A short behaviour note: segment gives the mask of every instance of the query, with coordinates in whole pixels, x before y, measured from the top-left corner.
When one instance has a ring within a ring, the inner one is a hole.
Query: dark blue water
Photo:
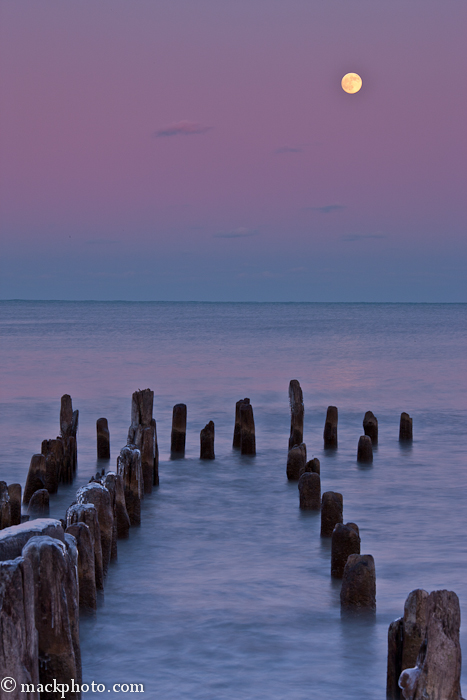
[[[40,450],[40,440],[57,435],[60,395],[70,393],[80,413],[78,478],[72,487],[62,487],[52,504],[52,515],[61,517],[77,490],[96,470],[95,420],[106,415],[111,429],[112,467],[126,439],[132,391],[148,387],[155,391],[155,411],[161,455],[159,489],[143,503],[143,525],[119,546],[119,562],[112,566],[97,616],[81,620],[84,680],[99,683],[144,683],[146,696],[163,700],[321,700],[325,697],[354,700],[384,698],[388,623],[402,613],[405,598],[412,588],[447,588],[458,593],[464,618],[467,607],[465,488],[466,484],[466,305],[113,303],[81,302],[1,302],[1,480],[24,483],[31,455]],[[321,459],[322,490],[341,491],[344,499],[344,520],[358,522],[362,539],[362,553],[374,554],[377,576],[377,613],[374,620],[350,621],[340,618],[339,583],[330,579],[330,542],[319,537],[319,514],[299,512],[297,485],[286,482],[285,469],[289,428],[288,383],[293,378],[300,380],[305,400],[305,438],[309,455]],[[255,411],[258,456],[244,459],[231,449],[235,401],[249,395]],[[372,468],[356,465],[356,449],[365,410],[372,410],[379,420],[380,437]],[[180,401],[188,404],[187,458],[181,462],[168,460],[172,406]],[[339,407],[339,447],[336,453],[322,452],[322,436],[326,407],[331,404]],[[216,461],[199,462],[199,431],[211,418],[216,424]],[[410,448],[400,448],[397,429],[401,410],[414,417],[414,442]],[[467,635],[462,627],[460,640],[466,653]]]

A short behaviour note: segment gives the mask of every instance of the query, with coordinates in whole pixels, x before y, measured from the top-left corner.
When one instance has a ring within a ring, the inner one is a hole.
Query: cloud
[[[373,234],[350,234],[343,236],[341,240],[348,242],[352,242],[360,240],[369,239],[382,239],[387,238],[386,234],[381,232],[377,232]]]
[[[241,238],[246,237],[253,236],[258,234],[258,230],[250,229],[243,227],[238,228],[228,232],[220,232],[216,233],[213,237],[220,238]]]
[[[293,147],[285,146],[279,148],[274,151],[275,154],[292,153],[301,153],[303,152],[303,148],[299,147]]]
[[[339,211],[346,209],[345,205],[332,204],[331,205],[327,205],[319,207],[308,207],[305,209],[310,210],[317,211],[321,213],[327,214]]]
[[[214,128],[210,126],[204,126],[198,123],[182,120],[183,121],[176,122],[154,132],[153,136],[157,138],[162,137],[166,137],[180,135],[184,135],[203,134]]]

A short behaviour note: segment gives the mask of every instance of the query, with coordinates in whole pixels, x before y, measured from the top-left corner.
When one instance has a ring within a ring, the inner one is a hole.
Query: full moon
[[[362,79],[358,74],[354,73],[348,73],[342,78],[341,85],[343,90],[348,93],[351,94],[357,93],[362,87]]]

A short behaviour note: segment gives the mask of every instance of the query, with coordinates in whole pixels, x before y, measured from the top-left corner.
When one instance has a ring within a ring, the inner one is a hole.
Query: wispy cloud
[[[241,238],[253,236],[258,234],[258,230],[254,229],[249,229],[245,227],[239,227],[239,228],[226,232],[220,232],[216,233],[213,237],[220,238]]]
[[[377,232],[373,234],[348,234],[343,236],[341,240],[351,242],[368,239],[383,239],[387,238],[386,234],[381,232]]]
[[[328,205],[317,207],[306,207],[307,210],[317,211],[324,214],[328,214],[332,213],[346,209],[346,206],[342,205],[334,204],[330,204],[332,205]]]
[[[304,149],[300,147],[296,147],[284,146],[274,150],[274,154],[295,153],[302,153]]]
[[[202,134],[209,131],[214,127],[208,126],[204,126],[198,123],[184,120],[169,125],[154,132],[153,136],[157,138],[162,137],[167,137],[179,135],[187,135]]]

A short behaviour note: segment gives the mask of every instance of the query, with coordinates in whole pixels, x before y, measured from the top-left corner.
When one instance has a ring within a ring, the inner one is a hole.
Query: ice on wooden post
[[[173,410],[172,425],[171,436],[171,456],[176,458],[185,456],[187,417],[187,406],[182,403],[174,405]]]
[[[315,472],[305,472],[300,477],[298,482],[299,498],[299,504],[301,509],[310,509],[319,510],[321,506],[321,498],[320,475]]]
[[[413,422],[411,417],[407,413],[403,412],[401,415],[400,420],[399,441],[404,442],[408,442],[412,441],[413,437]]]
[[[337,492],[329,491],[324,493],[323,492],[321,507],[321,537],[331,537],[336,524],[343,522],[343,495]]]
[[[331,554],[331,576],[335,578],[342,578],[348,557],[352,554],[360,554],[360,538],[358,528],[354,523],[339,523],[335,525],[332,535]]]
[[[373,462],[373,454],[372,441],[370,437],[366,435],[360,436],[357,449],[357,461],[361,463],[368,463],[368,464]]]
[[[250,403],[250,398],[245,398],[236,402],[235,415],[235,421],[233,439],[233,448],[237,449],[241,449],[241,405]]]
[[[290,450],[296,445],[300,445],[303,441],[304,406],[302,390],[298,381],[294,379],[290,381],[289,388],[289,399],[291,414],[291,424],[288,448]]]
[[[110,459],[110,435],[109,431],[108,422],[106,418],[102,417],[96,420],[97,446],[97,458],[106,460]]]
[[[364,434],[370,438],[373,445],[377,445],[378,441],[378,423],[377,419],[371,411],[367,411],[364,416],[363,423]]]
[[[253,409],[250,403],[243,403],[240,408],[241,436],[241,455],[256,455],[255,428]]]
[[[342,585],[340,598],[342,611],[355,613],[364,612],[374,612],[376,609],[376,579],[374,559],[372,555],[351,554],[348,558],[344,568]]]
[[[327,412],[323,434],[324,444],[324,448],[333,448],[337,447],[338,443],[337,436],[338,416],[338,412],[337,407],[333,406],[328,406]]]
[[[298,481],[301,473],[303,473],[307,460],[306,443],[302,443],[293,447],[288,453],[286,471],[287,479],[293,481]]]
[[[210,421],[200,432],[200,459],[209,460],[215,459],[214,447],[215,429],[214,422]]]

